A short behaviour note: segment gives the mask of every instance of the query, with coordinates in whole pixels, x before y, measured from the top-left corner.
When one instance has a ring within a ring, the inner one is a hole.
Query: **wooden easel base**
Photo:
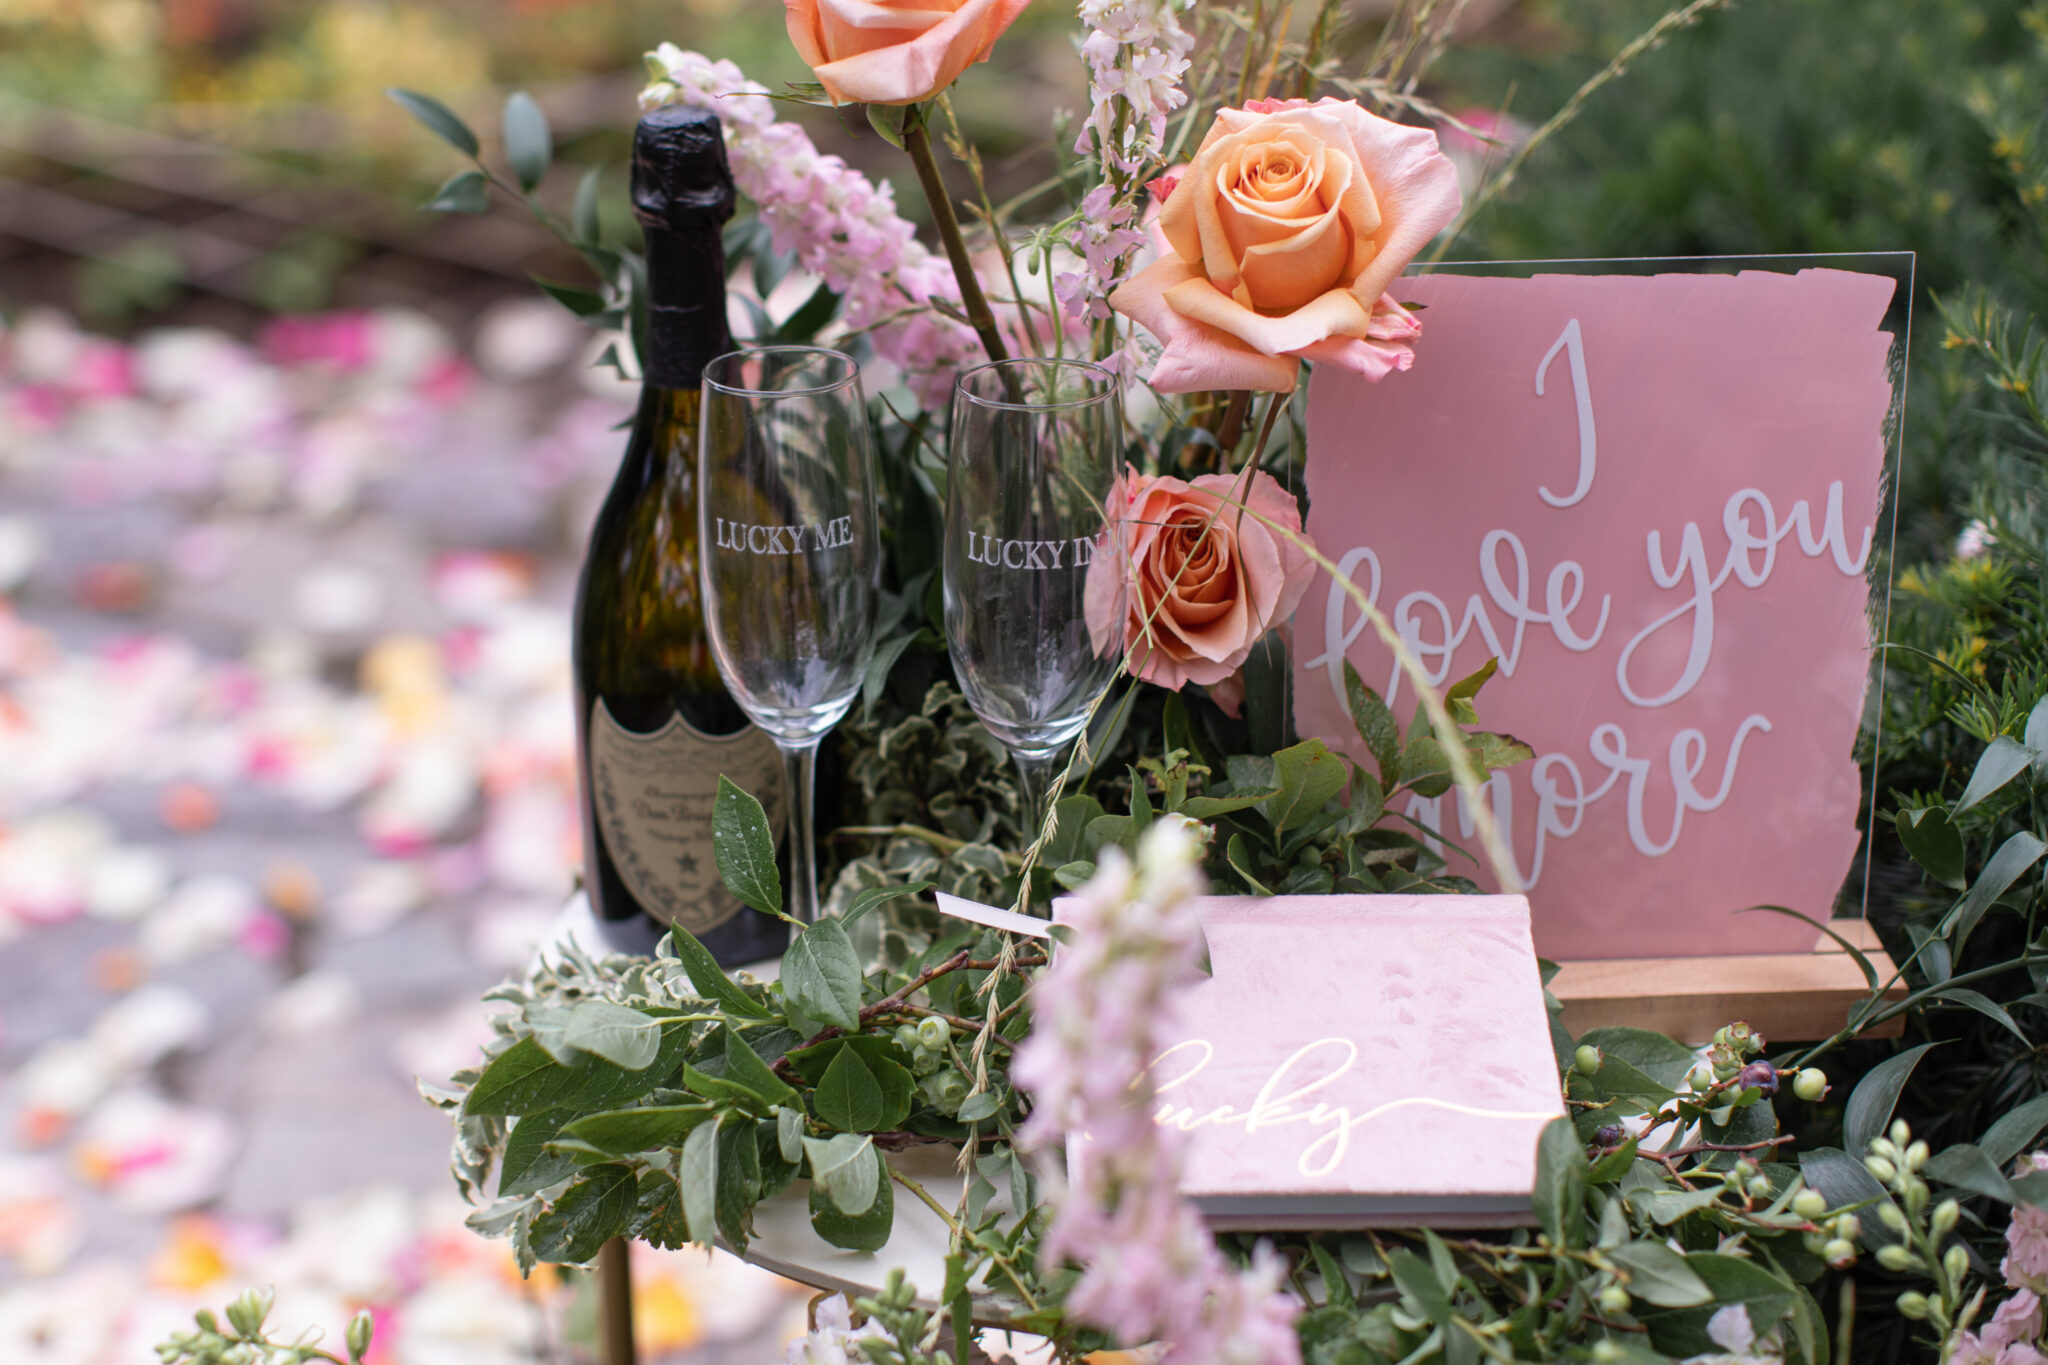
[[[1691,1045],[1707,1044],[1717,1028],[1744,1019],[1771,1043],[1822,1040],[1843,1027],[1849,1007],[1869,994],[1861,969],[1834,940],[1822,934],[1812,953],[1690,958],[1564,962],[1548,988],[1563,1004],[1563,1024],[1575,1036],[1597,1027],[1630,1026],[1656,1031]],[[1863,920],[1836,920],[1830,926],[1864,953],[1884,981],[1890,979],[1895,967]],[[1899,1037],[1905,1024],[1902,1017],[1868,1031],[1866,1037]],[[1906,989],[1900,984],[1887,993],[1887,998],[1902,998]]]

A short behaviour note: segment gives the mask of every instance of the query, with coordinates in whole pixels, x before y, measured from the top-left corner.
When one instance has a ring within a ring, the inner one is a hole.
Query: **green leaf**
[[[566,1156],[544,1151],[546,1145],[557,1137],[564,1122],[570,1115],[563,1110],[522,1116],[514,1123],[502,1159],[498,1192],[500,1198],[535,1193],[575,1173],[575,1163]]]
[[[893,1191],[889,1179],[879,1178],[874,1194],[861,1214],[847,1215],[830,1196],[814,1184],[810,1194],[809,1208],[813,1229],[829,1244],[851,1250],[872,1252],[879,1251],[888,1243],[893,1227]],[[869,1148],[866,1157],[877,1169],[881,1164],[880,1155]]]
[[[546,293],[578,317],[591,318],[606,311],[607,303],[603,295],[589,289],[549,280],[536,276],[533,281]]]
[[[1403,752],[1401,766],[1403,784],[1425,799],[1440,796],[1449,789],[1453,781],[1447,758],[1434,736],[1425,735],[1409,741]]]
[[[1718,1352],[1722,1349],[1707,1335],[1706,1326],[1713,1314],[1738,1304],[1749,1314],[1757,1338],[1770,1333],[1793,1307],[1796,1288],[1748,1259],[1712,1253],[1688,1255],[1683,1260],[1710,1291],[1710,1300],[1697,1306],[1673,1308],[1647,1304],[1638,1307],[1634,1315],[1648,1330],[1651,1345],[1663,1354],[1680,1357]]]
[[[794,1108],[781,1108],[776,1115],[778,1151],[787,1162],[796,1163],[802,1160],[803,1152],[801,1141],[805,1131],[804,1115]]]
[[[1674,1090],[1681,1085],[1694,1062],[1693,1051],[1663,1035],[1649,1030],[1627,1027],[1605,1027],[1591,1030],[1578,1039],[1579,1043],[1596,1047],[1606,1058],[1622,1060],[1661,1085]]]
[[[773,339],[777,344],[802,344],[810,342],[834,317],[839,307],[840,295],[822,282],[813,292],[774,332]]]
[[[1000,1097],[992,1089],[972,1093],[961,1105],[956,1117],[960,1123],[974,1123],[992,1116],[1001,1105]]]
[[[2009,837],[1992,856],[1974,884],[1943,922],[1941,932],[1950,938],[1958,955],[1976,925],[1992,904],[2023,874],[2048,852],[2048,844],[2023,829]]]
[[[455,174],[445,181],[431,198],[421,206],[425,211],[470,214],[481,214],[488,209],[488,181],[480,171],[466,170]]]
[[[829,1127],[845,1132],[870,1132],[883,1129],[887,1105],[881,1086],[870,1069],[854,1049],[840,1049],[812,1096],[818,1119]]]
[[[1470,701],[1499,668],[1499,658],[1490,657],[1479,670],[1453,683],[1444,694],[1446,708],[1453,721],[1463,727],[1477,724],[1478,716]]]
[[[1348,776],[1343,760],[1318,739],[1309,739],[1273,755],[1276,782],[1281,791],[1261,807],[1278,837],[1291,825],[1303,822],[1317,813],[1344,788]]]
[[[1057,867],[1091,855],[1096,850],[1083,848],[1087,827],[1104,813],[1102,806],[1092,797],[1082,795],[1066,797],[1054,805],[1055,829],[1043,853],[1045,865]]]
[[[1646,1109],[1654,1109],[1677,1095],[1675,1089],[1648,1075],[1620,1056],[1608,1055],[1598,1073],[1588,1079],[1591,1084],[1606,1095],[1622,1097],[1642,1101]]]
[[[871,127],[888,143],[900,151],[906,150],[905,127],[907,121],[917,117],[915,107],[907,105],[887,105],[871,103],[865,107]]]
[[[1846,1150],[1860,1156],[1873,1138],[1883,1132],[1889,1121],[1903,1087],[1921,1057],[1939,1043],[1926,1043],[1898,1054],[1871,1068],[1857,1085],[1848,1100],[1843,1121],[1843,1138]]]
[[[716,1197],[718,1181],[718,1130],[726,1120],[722,1114],[717,1120],[694,1127],[685,1141],[678,1165],[678,1176],[687,1228],[692,1241],[708,1247],[716,1245]]]
[[[1434,1323],[1446,1322],[1453,1312],[1450,1296],[1442,1286],[1432,1266],[1411,1251],[1402,1250],[1393,1253],[1388,1259],[1388,1266],[1396,1285],[1420,1310],[1422,1316]]]
[[[1899,811],[1894,825],[1910,856],[1935,880],[1958,891],[1965,890],[1965,847],[1963,836],[1950,820],[1946,809],[1938,805],[1924,808]]]
[[[1892,1202],[1884,1187],[1867,1170],[1860,1159],[1836,1148],[1816,1148],[1799,1154],[1799,1167],[1804,1183],[1825,1195],[1832,1209]],[[1861,1231],[1858,1239],[1868,1246],[1879,1246],[1897,1240],[1897,1236],[1884,1226],[1872,1210],[1866,1210],[1866,1216],[1860,1217]]]
[[[583,243],[597,244],[601,237],[601,224],[598,207],[598,198],[603,170],[600,164],[588,168],[580,179],[573,203],[571,218],[572,230]]]
[[[545,175],[553,156],[552,140],[546,117],[535,101],[526,92],[518,91],[509,96],[504,106],[502,124],[506,155],[523,189],[530,192],[536,188]]]
[[[850,925],[878,906],[901,897],[919,895],[936,885],[932,881],[921,880],[900,885],[890,885],[871,887],[856,894],[839,917],[842,926]]]
[[[862,997],[862,975],[858,958],[841,921],[827,917],[805,928],[793,939],[783,959],[780,978],[789,1004],[806,1016],[851,1032],[859,1029],[859,1010]]]
[[[2042,1095],[2022,1104],[1999,1119],[1988,1129],[1977,1144],[1992,1161],[2001,1167],[2009,1163],[2048,1125],[2048,1095]]]
[[[1948,987],[1934,992],[1932,998],[1961,1004],[1991,1019],[2009,1031],[2030,1049],[2033,1045],[2032,1041],[2004,1008],[1981,993],[1970,989],[1958,987]]]
[[[668,935],[669,941],[698,996],[717,1005],[728,1013],[750,1018],[765,1019],[772,1017],[768,1009],[749,995],[728,977],[712,955],[698,940],[679,924],[672,924]]]
[[[611,1155],[628,1155],[660,1148],[680,1146],[697,1126],[715,1117],[717,1112],[710,1104],[657,1106],[606,1111],[573,1119],[560,1130],[563,1136],[579,1140]],[[522,1127],[533,1120],[521,1119]]]
[[[1323,1283],[1325,1299],[1330,1305],[1349,1310],[1356,1306],[1356,1295],[1347,1275],[1337,1258],[1319,1241],[1311,1243],[1311,1250]]]
[[[782,918],[783,891],[776,864],[774,835],[760,802],[721,773],[712,816],[712,833],[716,862],[726,886],[742,902],[764,914]]]
[[[863,720],[870,716],[873,708],[883,694],[890,674],[903,654],[920,638],[921,631],[908,631],[878,643],[875,647],[864,677],[862,692]]]
[[[2038,756],[2033,750],[2008,736],[2000,735],[1994,738],[1981,757],[1962,795],[1951,810],[1951,816],[1959,816],[1983,801],[2032,765]]]
[[[632,1169],[619,1163],[590,1167],[582,1179],[571,1185],[550,1210],[534,1218],[529,1234],[533,1250],[543,1261],[580,1265],[594,1259],[605,1240],[624,1233],[633,1217],[638,1201],[638,1181]]]
[[[744,1254],[751,1231],[751,1212],[761,1189],[761,1171],[757,1124],[744,1121],[727,1121],[718,1127],[718,1165],[714,1199],[714,1217],[721,1237],[734,1252]]]
[[[1252,872],[1253,860],[1251,846],[1244,833],[1233,834],[1227,846],[1226,857],[1230,866],[1245,882],[1253,894],[1269,896],[1273,894]]]
[[[2035,778],[2048,779],[2048,695],[2044,695],[2031,709],[2024,729],[2023,744],[2034,753],[2033,765]]]
[[[1076,890],[1095,876],[1097,866],[1093,861],[1077,860],[1061,865],[1053,870],[1052,875],[1055,881],[1066,890]]]
[[[735,1030],[727,1029],[726,1035],[724,1080],[742,1086],[769,1108],[794,1105],[798,1101],[797,1093],[771,1069]]]
[[[1205,821],[1256,806],[1280,795],[1280,787],[1265,787],[1221,797],[1203,796],[1189,797],[1181,811],[1191,818]]]
[[[1363,683],[1354,666],[1347,660],[1343,666],[1348,709],[1356,729],[1375,759],[1383,787],[1392,787],[1400,781],[1400,739],[1397,721],[1375,690]]]
[[[569,1047],[599,1056],[628,1071],[639,1071],[651,1065],[658,1054],[663,1030],[662,1021],[633,1009],[607,1001],[592,999],[578,1002],[570,1008],[563,1035],[563,1042]]]
[[[1710,1302],[1713,1296],[1706,1283],[1684,1258],[1659,1241],[1637,1241],[1624,1244],[1608,1253],[1610,1259],[1629,1272],[1628,1290],[1632,1297],[1649,1304],[1669,1308],[1688,1307]]]
[[[1152,824],[1153,812],[1148,785],[1144,774],[1133,764],[1128,770],[1132,786],[1130,806],[1130,825],[1134,834],[1141,834]]]
[[[661,1047],[652,1066],[629,1072],[591,1053],[575,1053],[567,1065],[556,1063],[534,1038],[522,1039],[490,1062],[465,1101],[464,1114],[472,1116],[524,1115],[562,1107],[590,1110],[617,1109],[671,1079],[679,1069],[690,1042],[687,1028],[664,1029]]]
[[[1617,1148],[1596,1159],[1589,1168],[1586,1179],[1589,1185],[1598,1185],[1617,1182],[1633,1167],[1638,1147],[1638,1139],[1630,1136]]]
[[[1923,1167],[1924,1173],[1932,1179],[2010,1204],[2016,1200],[2013,1188],[1999,1164],[1981,1149],[1971,1144],[1956,1144],[1931,1157]]]
[[[834,1206],[849,1217],[857,1216],[868,1209],[876,1196],[877,1189],[886,1183],[878,1154],[867,1136],[842,1133],[827,1139],[803,1138],[803,1147],[810,1164],[814,1184],[829,1195]]]
[[[387,87],[385,94],[404,108],[421,124],[465,155],[474,158],[479,155],[480,145],[475,134],[460,117],[438,100],[422,93],[399,87]]]
[[[1659,1188],[1634,1194],[1629,1198],[1631,1203],[1660,1226],[1666,1226],[1690,1214],[1715,1203],[1718,1197],[1719,1189],[1683,1190],[1672,1188]]]
[[[1583,1245],[1585,1233],[1583,1214],[1588,1162],[1574,1126],[1568,1118],[1560,1117],[1547,1124],[1539,1139],[1534,1200],[1539,1222],[1555,1244],[1575,1247]]]
[[[647,1170],[640,1176],[636,1211],[628,1235],[665,1250],[678,1250],[689,1242],[679,1183],[668,1170]]]

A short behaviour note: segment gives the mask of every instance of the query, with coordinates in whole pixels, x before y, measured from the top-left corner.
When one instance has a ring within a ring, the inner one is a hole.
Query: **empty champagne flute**
[[[1079,732],[1115,675],[1122,653],[1128,576],[1120,515],[1124,503],[1119,385],[1112,371],[1085,361],[1025,358],[987,364],[961,374],[955,389],[948,459],[944,560],[944,615],[949,651],[964,694],[983,724],[1011,751],[1020,775],[1027,832],[1035,838],[1043,825],[1048,782],[1062,752]]]
[[[699,558],[708,637],[723,681],[736,702],[783,752],[787,782],[791,915],[807,925],[818,918],[813,805],[814,766],[819,741],[845,714],[861,685],[872,654],[880,564],[870,435],[856,361],[840,351],[794,346],[739,350],[717,358],[704,368],[699,471]]]

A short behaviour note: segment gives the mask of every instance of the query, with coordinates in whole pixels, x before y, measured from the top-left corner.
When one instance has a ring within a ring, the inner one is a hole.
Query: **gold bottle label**
[[[779,835],[785,822],[781,754],[771,739],[754,725],[728,736],[707,735],[676,714],[654,733],[634,733],[617,722],[600,696],[593,704],[589,728],[590,775],[598,830],[627,889],[657,919],[680,924],[692,934],[705,934],[744,907],[726,888],[716,868],[711,822],[720,774],[760,799],[772,827]]]

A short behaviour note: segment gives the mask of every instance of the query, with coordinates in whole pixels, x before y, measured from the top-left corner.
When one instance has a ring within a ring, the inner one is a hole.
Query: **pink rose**
[[[1405,343],[1420,332],[1416,319],[1383,294],[1414,256],[1456,216],[1462,202],[1455,167],[1440,151],[1435,133],[1378,118],[1353,101],[1325,100],[1257,101],[1245,109],[1223,109],[1184,175],[1172,186],[1158,221],[1172,251],[1112,293],[1109,304],[1149,329],[1166,347],[1149,381],[1164,393],[1218,389],[1293,390],[1301,359],[1335,364],[1374,380],[1413,363]]]
[[[1299,535],[1301,524],[1296,501],[1270,476],[1258,472],[1240,494],[1238,476],[1212,473],[1192,480],[1133,475],[1125,486],[1129,585],[1123,635],[1133,671],[1144,680],[1177,691],[1184,683],[1220,684],[1238,670],[1263,632],[1292,613],[1313,578],[1313,565],[1306,551],[1233,504],[1240,502],[1262,517]],[[1115,584],[1090,582],[1087,609],[1091,632],[1100,637],[1114,633]]]
[[[787,33],[834,103],[857,102],[897,106],[925,101],[947,87],[971,64],[987,60],[995,42],[1015,20],[1030,0],[785,0]]]

